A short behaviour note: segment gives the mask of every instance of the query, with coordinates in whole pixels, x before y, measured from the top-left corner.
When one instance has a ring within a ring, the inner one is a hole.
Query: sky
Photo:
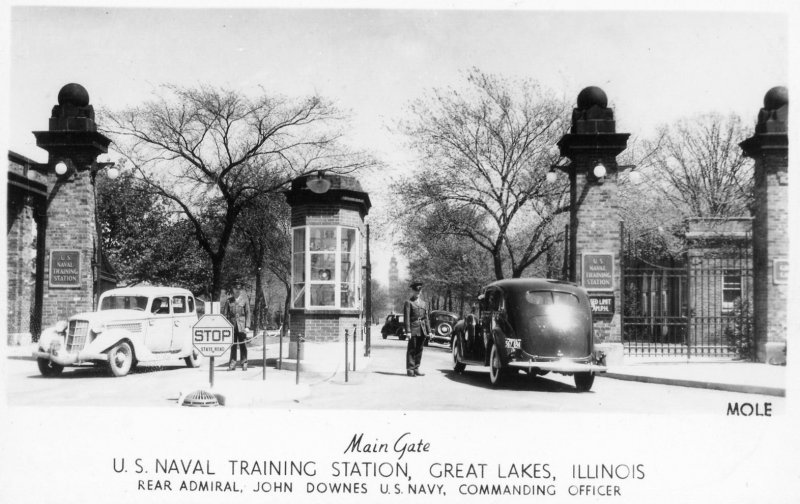
[[[351,113],[351,126],[347,141],[354,147],[368,149],[386,164],[386,172],[365,177],[360,181],[373,200],[373,215],[389,202],[388,182],[416,167],[416,158],[394,126],[407,114],[407,104],[435,87],[464,86],[466,71],[472,67],[511,78],[531,78],[573,102],[580,89],[593,84],[605,89],[617,117],[617,131],[650,136],[659,125],[708,111],[734,112],[753,125],[767,89],[789,83],[788,15],[780,9],[723,11],[718,7],[697,11],[572,10],[568,11],[534,10],[526,2],[510,4],[504,9],[487,10],[472,1],[470,9],[429,9],[217,8],[181,9],[90,7],[11,7],[10,18],[7,148],[38,161],[46,161],[46,152],[36,147],[32,131],[45,130],[60,87],[72,81],[84,85],[95,108],[121,109],[148,100],[160,84],[213,84],[255,94],[260,89],[296,97],[318,92]],[[374,277],[385,284],[392,250],[391,235],[385,234],[372,245]]]

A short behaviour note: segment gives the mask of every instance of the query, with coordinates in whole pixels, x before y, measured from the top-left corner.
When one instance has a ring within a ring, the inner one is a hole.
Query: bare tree
[[[190,222],[199,245],[210,259],[212,270],[212,291],[214,299],[219,299],[222,266],[235,223],[243,209],[260,194],[274,192],[287,185],[293,178],[323,169],[339,173],[347,173],[369,165],[371,161],[364,155],[347,151],[340,143],[343,117],[332,104],[317,96],[297,100],[263,94],[252,98],[235,91],[204,86],[192,89],[165,85],[155,99],[140,106],[116,112],[104,112],[106,132],[114,141],[114,146],[133,166],[139,178],[155,192],[173,203],[177,212]],[[218,213],[210,219],[203,218],[212,208]]]
[[[748,214],[752,195],[752,161],[745,157],[738,144],[748,136],[748,129],[744,127],[742,119],[735,115],[724,116],[717,113],[710,113],[689,119],[683,119],[670,126],[663,126],[658,134],[658,140],[648,145],[654,154],[646,165],[651,167],[649,182],[662,192],[662,198],[686,217],[723,217]]]
[[[557,158],[552,148],[566,130],[569,107],[563,99],[557,99],[533,81],[510,81],[473,69],[468,73],[466,90],[436,89],[428,96],[414,102],[410,108],[410,119],[400,126],[409,137],[413,147],[420,152],[422,169],[393,185],[401,196],[403,213],[396,219],[400,224],[413,223],[432,215],[442,223],[439,232],[447,236],[463,238],[489,253],[492,259],[495,277],[499,279],[507,275],[518,277],[560,238],[553,221],[568,208],[566,181],[562,178],[555,183],[548,183],[545,176]]]

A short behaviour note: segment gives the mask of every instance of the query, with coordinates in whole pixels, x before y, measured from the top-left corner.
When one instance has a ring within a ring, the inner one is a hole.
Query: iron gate
[[[715,242],[712,247],[696,248],[683,253],[677,258],[642,250],[640,237],[636,238],[629,235],[623,240],[622,267],[622,339],[626,356],[663,356],[706,357],[730,359],[751,359],[755,356],[752,326],[752,262],[749,236],[742,239]]]

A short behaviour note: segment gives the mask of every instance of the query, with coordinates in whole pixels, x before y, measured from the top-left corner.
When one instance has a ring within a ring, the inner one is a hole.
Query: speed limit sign
[[[233,342],[234,336],[234,332],[232,324],[223,316],[219,314],[204,314],[192,328],[192,339],[194,347],[205,357],[217,357],[222,355],[229,349]]]

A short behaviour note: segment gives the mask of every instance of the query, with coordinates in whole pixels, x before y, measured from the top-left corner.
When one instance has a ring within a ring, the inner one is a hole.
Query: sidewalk
[[[786,367],[761,363],[734,361],[704,360],[700,358],[673,360],[662,360],[625,357],[625,365],[609,367],[608,372],[600,376],[608,378],[676,386],[680,386],[784,397],[786,389]]]

